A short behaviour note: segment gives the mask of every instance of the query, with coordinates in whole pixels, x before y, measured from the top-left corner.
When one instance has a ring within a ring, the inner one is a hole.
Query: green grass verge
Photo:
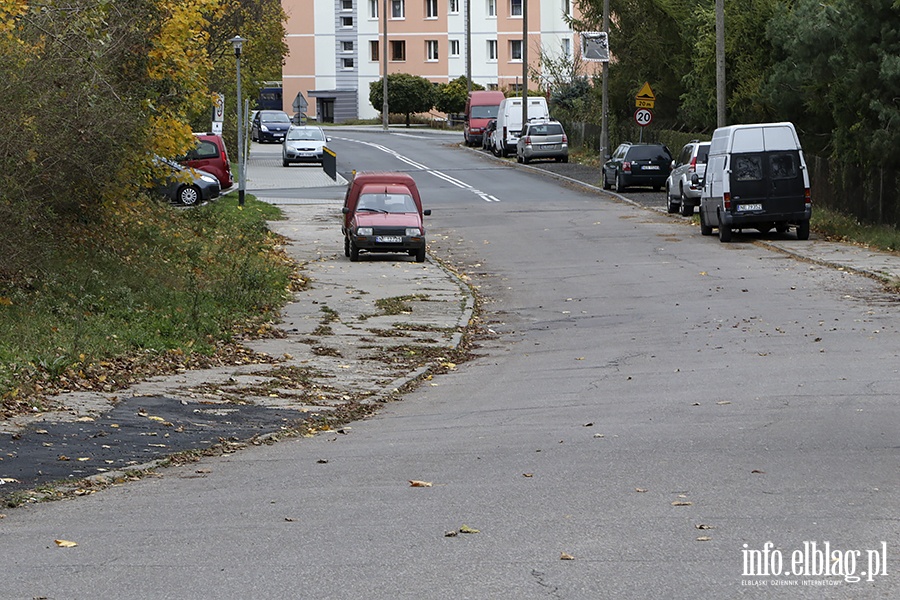
[[[900,251],[900,231],[893,227],[885,225],[878,226],[861,224],[854,218],[829,209],[814,206],[811,221],[811,228],[831,240],[855,243],[890,252]]]
[[[91,390],[91,375],[126,357],[148,361],[171,354],[180,356],[211,355],[243,327],[271,318],[288,297],[294,265],[278,250],[280,239],[270,232],[265,221],[280,218],[280,209],[248,197],[243,208],[230,195],[208,205],[184,210],[146,201],[113,207],[92,222],[65,229],[28,273],[0,284],[0,418],[38,405],[40,393],[67,383]]]

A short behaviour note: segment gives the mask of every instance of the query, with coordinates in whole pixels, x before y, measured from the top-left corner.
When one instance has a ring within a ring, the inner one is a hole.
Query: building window
[[[352,41],[341,41],[341,51],[346,53],[347,52],[353,52],[354,48],[354,42]]]
[[[522,16],[522,0],[510,0],[510,16]]]
[[[510,61],[522,61],[522,40],[510,40]]]
[[[498,91],[500,86],[496,83],[490,83],[488,84],[487,85],[487,90],[492,91]]]
[[[513,83],[509,85],[511,91],[516,95],[521,94],[523,86],[521,83]]]
[[[352,58],[342,58],[342,68],[346,70],[347,69],[353,69],[354,67],[354,59]]]
[[[571,57],[572,54],[571,49],[571,40],[568,38],[562,38],[562,45],[563,55],[566,57]]]
[[[487,0],[487,15],[490,17],[496,17],[497,13],[496,0]]]
[[[391,40],[390,43],[391,49],[391,53],[390,57],[392,61],[405,61],[406,57],[405,50],[405,41],[399,40]]]
[[[489,61],[496,61],[498,58],[498,44],[497,40],[487,40],[487,57]]]
[[[429,19],[437,18],[438,14],[438,4],[437,0],[425,0],[425,17]]]
[[[426,48],[426,60],[431,61],[436,61],[439,59],[438,50],[438,40],[425,40]]]
[[[353,17],[345,16],[346,17],[341,17],[341,27],[344,28],[352,28],[353,26]]]
[[[341,0],[341,10],[346,11],[352,11],[353,9],[353,0]]]
[[[381,0],[369,0],[369,17],[372,19],[378,19],[378,8]]]
[[[458,14],[459,12],[459,0],[449,0],[449,8],[448,12],[451,14]]]
[[[571,4],[570,0],[563,0],[563,11],[564,15],[569,16],[571,16]]]
[[[376,62],[379,60],[379,42],[376,40],[370,40],[369,43],[369,53],[371,61]]]
[[[460,40],[449,40],[449,55],[457,58],[460,54]]]
[[[405,18],[405,0],[391,0],[392,11],[391,16],[394,19],[401,19]]]

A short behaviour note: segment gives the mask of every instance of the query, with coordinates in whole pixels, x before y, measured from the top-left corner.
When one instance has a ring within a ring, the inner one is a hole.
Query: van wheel
[[[701,235],[708,236],[712,235],[712,227],[707,224],[704,215],[703,211],[701,209],[700,214],[700,227]]]
[[[496,157],[500,157],[500,155],[501,155],[499,150],[496,146],[492,144],[491,146],[491,150],[492,154]]]
[[[718,230],[719,238],[720,242],[725,243],[729,243],[732,239],[732,227],[723,224],[720,216],[719,221]]]
[[[798,240],[808,240],[810,232],[809,224],[809,220],[805,220],[798,223],[796,232]]]
[[[358,246],[351,241],[349,242],[350,250],[349,257],[351,262],[358,262],[359,256],[360,251]]]

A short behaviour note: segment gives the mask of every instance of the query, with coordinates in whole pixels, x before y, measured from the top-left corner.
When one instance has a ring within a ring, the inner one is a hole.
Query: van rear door
[[[768,152],[735,153],[731,155],[730,193],[734,214],[766,213],[774,216],[795,213],[804,211],[805,188],[799,150],[781,150]]]

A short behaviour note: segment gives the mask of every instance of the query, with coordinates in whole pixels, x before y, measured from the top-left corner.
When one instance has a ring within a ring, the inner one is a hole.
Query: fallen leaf
[[[472,528],[465,524],[460,527],[459,532],[459,533],[468,534],[475,534],[481,532],[477,529]]]
[[[635,492],[640,493],[646,493],[648,490],[644,488],[635,488]]]
[[[319,464],[327,464],[329,461],[326,459],[318,459],[317,462]]]
[[[598,433],[593,435],[594,438],[604,438],[605,436],[605,434]]]
[[[523,476],[527,478],[531,478],[533,477],[533,473],[523,473]]]
[[[76,422],[92,422],[96,420],[93,417],[85,416],[76,419]]]
[[[711,541],[712,538],[708,536],[701,536],[696,538],[696,541],[702,542]]]
[[[446,531],[444,534],[445,537],[456,537],[458,534],[458,532],[454,530],[452,531]]]
[[[565,552],[562,552],[560,556],[560,560],[575,560],[574,556]]]
[[[765,474],[765,472],[761,470],[757,469],[755,469],[750,472],[753,474]]]
[[[294,518],[290,517],[286,517],[283,519],[287,522],[294,522],[297,520]]]
[[[76,459],[77,461],[82,462],[90,461],[92,459],[89,457],[80,457]]]
[[[68,456],[64,455],[60,454],[62,455],[59,455],[57,460],[60,461],[69,461],[70,459]]]
[[[432,482],[421,481],[419,480],[409,480],[410,487],[432,487]]]
[[[54,540],[55,544],[59,547],[68,548],[76,547],[78,543],[71,541],[59,539]]]
[[[692,502],[688,501],[672,501],[672,506],[680,507],[681,506],[692,506]]]
[[[706,530],[713,529],[714,527],[710,525],[704,524],[698,524],[694,526],[696,527],[695,528],[699,530]]]
[[[148,419],[159,422],[164,422],[165,420],[164,418],[157,416],[151,415],[146,417],[148,418]]]
[[[719,405],[726,405],[731,404],[731,402],[726,400],[724,401],[720,401],[716,403]]]
[[[17,483],[20,481],[19,480],[12,478],[0,478],[0,485],[6,484],[9,483]]]
[[[591,427],[595,424],[592,422],[588,422],[582,425],[585,427]]]

